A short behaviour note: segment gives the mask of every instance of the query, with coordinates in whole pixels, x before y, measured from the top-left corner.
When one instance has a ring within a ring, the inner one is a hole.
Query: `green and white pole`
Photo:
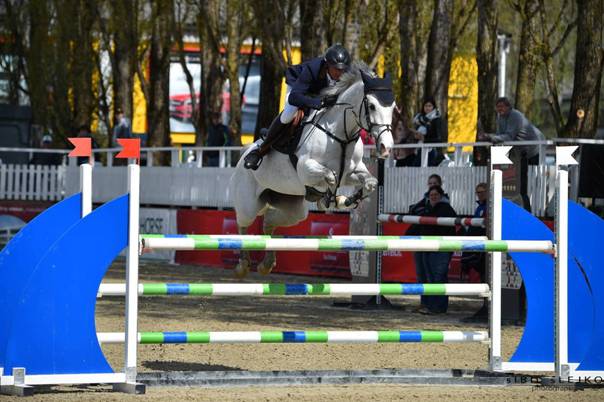
[[[419,331],[407,330],[399,331],[386,330],[382,331],[249,331],[215,332],[211,331],[191,332],[139,332],[137,339],[139,344],[170,344],[249,343],[381,343],[452,343],[485,342],[489,341],[487,331]],[[97,333],[98,339],[101,344],[124,343],[124,333],[113,332],[111,333]]]
[[[370,283],[343,283],[311,284],[305,283],[283,284],[259,283],[226,283],[222,284],[204,283],[146,283],[138,285],[138,296],[200,296],[204,297],[217,296],[310,296],[330,296],[334,297],[347,296],[401,296],[405,295],[462,296],[488,297],[490,293],[488,284],[414,284],[384,283],[380,284]],[[106,283],[99,286],[98,297],[111,296],[123,296],[126,292],[126,285],[118,283]]]
[[[348,251],[355,250],[378,251],[413,251],[436,252],[461,252],[465,251],[482,252],[541,252],[550,253],[555,249],[551,241],[485,240],[465,239],[457,237],[441,237],[435,236],[405,237],[387,236],[369,239],[349,238],[262,238],[209,238],[204,235],[142,235],[141,240],[141,251],[158,250],[247,250],[270,251]]]

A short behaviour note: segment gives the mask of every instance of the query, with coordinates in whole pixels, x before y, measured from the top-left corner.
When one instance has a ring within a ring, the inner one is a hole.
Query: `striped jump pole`
[[[378,251],[413,251],[436,252],[461,252],[465,251],[482,252],[535,252],[554,253],[554,246],[551,241],[485,240],[471,240],[454,237],[423,236],[413,237],[384,236],[373,239],[356,239],[352,238],[330,239],[306,238],[268,238],[248,239],[226,238],[209,238],[205,236],[193,235],[141,235],[141,251],[156,250],[229,250],[290,251],[348,251],[355,250]]]
[[[138,332],[138,344],[195,344],[224,343],[454,343],[477,342],[489,342],[487,331],[416,331],[412,330],[398,331],[386,330],[382,331],[263,331],[203,332]],[[123,343],[125,338],[124,332],[97,333],[100,344]]]
[[[139,296],[178,295],[203,296],[371,296],[380,295],[385,296],[408,295],[459,296],[469,296],[488,297],[490,293],[489,286],[485,284],[372,284],[350,283],[320,284],[280,284],[258,283],[243,284],[235,283],[222,284],[202,283],[147,283],[138,285],[138,292]],[[101,284],[97,296],[124,296],[126,291],[126,285],[119,284]]]
[[[391,214],[378,214],[378,222],[383,223],[402,223],[424,225],[449,226],[484,227],[484,218],[460,217],[442,217],[420,216],[409,215]]]

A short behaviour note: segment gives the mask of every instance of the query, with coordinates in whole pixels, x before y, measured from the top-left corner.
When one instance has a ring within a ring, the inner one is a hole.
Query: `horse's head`
[[[393,112],[395,106],[390,75],[386,74],[383,78],[375,77],[361,70],[361,74],[364,86],[364,95],[361,114],[359,115],[361,125],[371,136],[375,138],[377,151],[380,158],[388,158],[393,145],[392,127],[391,127]]]

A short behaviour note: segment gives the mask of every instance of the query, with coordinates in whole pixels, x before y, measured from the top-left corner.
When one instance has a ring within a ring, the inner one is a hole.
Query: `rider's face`
[[[334,67],[328,65],[328,72],[331,78],[337,81],[338,80],[339,80],[341,76],[344,72],[344,70],[336,69],[338,68]]]

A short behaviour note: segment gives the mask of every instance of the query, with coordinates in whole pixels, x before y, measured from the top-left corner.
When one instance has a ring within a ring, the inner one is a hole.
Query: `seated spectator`
[[[418,283],[447,283],[449,264],[452,254],[449,252],[415,252],[416,272]],[[457,215],[455,211],[448,202],[443,200],[445,193],[439,185],[430,186],[428,193],[428,202],[421,216],[442,217],[454,217]],[[421,305],[417,311],[423,314],[442,314],[447,312],[448,306],[448,296],[421,296]],[[454,236],[456,231],[454,226],[419,225],[419,235],[424,236]]]
[[[208,129],[208,134],[206,142],[206,146],[229,146],[231,143],[229,130],[227,126],[222,123],[222,116],[220,112],[212,112],[211,117],[211,123]],[[208,151],[204,153],[207,159],[205,165],[208,166],[219,166],[219,151]]]
[[[428,192],[427,190],[422,199],[416,203],[410,206],[409,210],[409,214],[414,215],[422,215],[426,207],[429,202]],[[429,189],[434,186],[442,187],[442,178],[437,174],[433,174],[429,176],[427,184]],[[445,192],[442,198],[442,202],[450,202],[448,194]]]
[[[392,128],[393,126],[394,144],[412,144],[417,142],[413,133],[413,131],[406,128],[402,119],[401,110],[397,107],[395,107],[393,115],[393,121]],[[417,160],[416,149],[414,148],[398,148],[393,151],[393,156],[396,161],[396,167],[414,166],[418,166]]]
[[[481,283],[486,283],[486,253],[464,252],[461,257],[462,271],[467,272],[472,269],[476,271],[480,274],[480,279]],[[482,218],[486,220],[487,216],[488,198],[488,187],[487,183],[481,183],[476,186],[477,205],[473,217],[476,218]],[[486,322],[488,319],[488,299],[485,298],[482,307],[470,317],[462,319],[463,322]],[[471,226],[466,229],[465,235],[470,236],[486,236],[486,221],[484,227]]]
[[[428,96],[424,101],[422,106],[422,110],[414,116],[413,120],[415,137],[420,143],[440,143],[445,141],[442,125],[442,120],[441,115],[433,98]],[[428,166],[437,166],[445,159],[441,148],[433,148],[428,155]],[[421,165],[421,150],[418,154],[419,162],[418,166]]]
[[[29,164],[34,165],[58,165],[62,164],[63,158],[63,154],[57,153],[35,152]],[[44,135],[41,141],[40,146],[41,149],[52,149],[52,139],[50,135]]]

